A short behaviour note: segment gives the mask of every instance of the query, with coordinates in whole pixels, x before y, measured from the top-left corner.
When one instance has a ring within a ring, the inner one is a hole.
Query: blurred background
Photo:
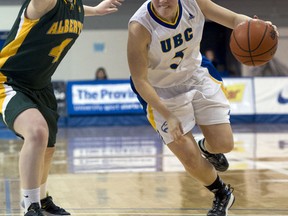
[[[210,205],[210,202],[198,203],[198,196],[207,197],[207,192],[184,174],[183,168],[149,125],[138,101],[130,87],[128,65],[126,57],[127,27],[129,19],[145,0],[126,0],[117,13],[100,17],[86,17],[83,32],[61,64],[53,77],[54,91],[58,101],[60,118],[56,152],[53,165],[51,178],[54,184],[49,187],[56,199],[61,200],[65,207],[76,215],[142,215],[144,207],[150,208],[145,215],[171,215],[202,215]],[[227,155],[230,162],[230,170],[222,175],[237,187],[236,193],[239,198],[231,215],[287,215],[288,161],[288,65],[287,57],[288,43],[288,0],[214,0],[220,5],[252,17],[256,15],[261,19],[270,21],[277,26],[280,33],[278,49],[274,58],[264,66],[256,67],[247,67],[238,63],[231,53],[229,47],[229,41],[231,30],[206,20],[200,52],[211,59],[223,77],[231,105],[231,121],[234,132],[235,149]],[[0,215],[19,215],[19,196],[18,156],[22,141],[6,128],[4,124],[0,124]],[[0,0],[0,48],[1,48],[19,10],[22,0]],[[100,0],[82,0],[87,5],[97,5]],[[126,193],[135,180],[135,189]],[[80,180],[84,189],[76,191]],[[200,132],[196,126],[194,133],[200,136]],[[92,199],[85,199],[90,190]],[[122,213],[128,210],[137,214]],[[96,175],[90,176],[81,176],[87,173]],[[77,196],[83,199],[81,205]],[[96,75],[101,68],[101,76]],[[83,208],[91,213],[83,213]],[[120,214],[111,214],[110,210]],[[184,191],[191,191],[188,196]],[[170,201],[166,197],[174,197]],[[174,184],[169,183],[172,178]],[[122,175],[119,173],[131,173]],[[173,188],[173,184],[179,185]],[[145,200],[144,206],[141,201]]]
[[[129,72],[126,54],[127,34],[127,24],[130,17],[145,0],[125,0],[124,4],[120,7],[118,12],[110,15],[94,17],[86,17],[83,32],[61,64],[52,78],[54,83],[55,93],[59,101],[59,111],[62,117],[79,117],[83,119],[88,115],[89,121],[85,123],[89,125],[93,124],[91,119],[102,117],[106,115],[116,115],[121,120],[123,115],[130,120],[131,114],[141,114],[141,109],[128,84]],[[280,33],[278,49],[273,59],[268,63],[262,66],[252,67],[241,65],[232,55],[229,46],[229,41],[231,30],[207,20],[205,24],[201,46],[201,52],[211,59],[224,79],[229,98],[232,104],[232,121],[236,120],[257,122],[259,118],[263,121],[278,122],[286,122],[288,89],[287,83],[288,67],[287,55],[285,53],[288,48],[288,16],[287,12],[288,0],[276,0],[272,1],[266,0],[228,0],[216,0],[215,2],[236,12],[245,14],[252,17],[256,15],[261,19],[270,21],[277,26]],[[21,4],[22,0],[0,0],[0,48],[3,43],[12,25]],[[105,81],[97,79],[96,73],[100,68],[104,70]],[[127,102],[123,101],[117,89],[120,85],[123,93],[129,95]],[[82,0],[86,5],[95,5],[101,2],[96,0]],[[113,89],[114,95],[106,91],[106,95],[100,95],[108,88]],[[120,104],[128,103],[130,107],[116,108]],[[84,101],[80,100],[81,94],[87,93]],[[89,108],[80,108],[75,106],[85,106],[85,102]],[[93,99],[95,92],[99,97]],[[102,108],[108,104],[111,108]],[[66,118],[62,124],[67,124]],[[77,122],[72,125],[81,124]]]
[[[64,59],[53,79],[58,80],[74,80],[93,79],[95,70],[100,66],[105,68],[111,79],[126,79],[129,75],[128,66],[126,58],[127,24],[130,17],[145,0],[125,0],[125,2],[120,8],[118,12],[113,14],[100,17],[89,17],[85,19],[84,30],[76,44]],[[282,66],[269,65],[265,66],[271,68],[271,72],[259,72],[259,68],[248,67],[244,67],[239,64],[232,55],[229,48],[229,39],[231,30],[208,21],[205,26],[203,40],[201,46],[201,52],[205,55],[207,50],[212,51],[214,55],[214,60],[223,76],[252,76],[265,74],[265,76],[274,75],[287,75],[287,70],[283,72],[282,65],[287,69],[288,63],[285,57],[285,52],[288,48],[288,25],[287,21],[288,17],[287,11],[288,3],[286,0],[276,0],[272,1],[266,0],[244,0],[240,1],[236,0],[216,0],[215,2],[236,12],[243,13],[252,17],[256,14],[260,19],[272,21],[278,27],[280,34],[278,50],[274,60]],[[13,23],[22,0],[0,0],[0,37],[2,41],[5,37],[5,32],[9,31]],[[99,3],[99,0],[82,0],[86,5],[95,5]],[[250,72],[257,69],[258,73]],[[263,66],[260,71],[265,70]]]

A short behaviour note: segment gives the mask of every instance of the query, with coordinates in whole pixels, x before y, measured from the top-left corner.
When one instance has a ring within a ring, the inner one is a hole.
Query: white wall
[[[113,30],[85,30],[84,30],[76,42],[62,62],[53,77],[53,80],[79,80],[94,79],[95,70],[99,67],[102,66],[106,68],[109,78],[114,79],[125,79],[129,78],[129,73],[126,55],[127,29]],[[0,6],[0,30],[5,31],[9,31],[11,28],[20,9],[20,5],[18,6]],[[95,51],[94,47],[95,44],[105,49],[96,51]]]
[[[79,80],[94,79],[94,75],[96,70],[99,66],[106,68],[108,75],[110,79],[129,79],[129,72],[126,54],[127,38],[127,30],[84,30],[81,34],[76,42],[62,62],[53,77],[53,80]],[[97,52],[94,47],[96,44],[99,48]]]
[[[275,55],[275,57],[279,59],[280,62],[284,64],[288,67],[287,57],[288,43],[288,27],[280,27],[282,28],[278,28],[279,34],[279,38],[277,51]]]
[[[0,30],[7,31],[5,30],[10,30],[12,26],[19,11],[20,7],[20,5],[18,6],[1,6],[0,9]]]
[[[114,26],[109,28],[114,30],[104,30],[103,27],[113,24],[119,26],[124,23],[120,18],[124,15],[128,17],[132,15],[132,11],[125,11],[136,6],[132,7],[135,2],[134,0],[127,0],[128,5],[122,7],[117,14],[103,17],[104,21],[99,17],[87,19],[82,33],[74,46],[70,51],[61,64],[53,77],[54,80],[72,80],[93,79],[95,71],[99,66],[104,66],[107,70],[110,79],[127,79],[129,76],[129,71],[126,56],[127,30],[127,24],[125,21],[125,28],[115,30]],[[0,30],[10,30],[21,5],[9,5],[11,6],[0,5]],[[288,27],[279,26],[280,36],[278,49],[275,57],[288,66],[286,53],[288,49]],[[276,8],[273,13],[278,15],[272,17],[275,24],[281,23],[283,18],[287,17],[286,6],[288,6],[288,0],[275,0],[274,4],[269,1],[260,0]],[[242,1],[230,1],[220,0],[220,4],[231,4],[228,8],[241,9],[238,5],[232,5],[235,4],[243,4]],[[95,52],[94,47],[95,43],[105,46],[103,52]],[[87,30],[87,25],[89,29],[102,28],[101,30]],[[261,1],[254,1],[255,7]],[[261,7],[261,10],[266,10],[270,7]],[[242,7],[242,11],[247,9],[247,7]],[[244,67],[244,71],[243,75],[245,75],[246,68]],[[117,22],[113,22],[115,18],[117,18]],[[285,25],[287,25],[287,19],[285,19]],[[275,10],[280,12],[276,14]],[[247,0],[246,2],[251,2]],[[264,14],[269,15],[269,13]]]

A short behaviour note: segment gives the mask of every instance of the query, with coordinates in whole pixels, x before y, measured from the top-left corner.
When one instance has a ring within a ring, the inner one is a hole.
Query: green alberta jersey
[[[0,82],[5,82],[14,83],[21,86],[34,89],[41,89],[45,87],[51,82],[51,78],[58,66],[81,32],[83,28],[84,12],[82,0],[74,0],[71,3],[67,0],[57,0],[56,6],[50,11],[38,20],[31,20],[25,17],[25,12],[30,0],[26,0],[23,4],[16,20],[0,53]]]

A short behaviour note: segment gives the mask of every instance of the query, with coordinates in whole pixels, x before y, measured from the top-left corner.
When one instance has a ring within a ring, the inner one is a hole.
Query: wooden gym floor
[[[212,194],[185,173],[181,165],[171,153],[168,148],[162,145],[156,133],[148,126],[139,127],[107,127],[85,128],[60,128],[57,143],[57,149],[48,183],[48,188],[56,203],[70,211],[72,215],[87,216],[204,216],[211,206],[213,198]],[[233,186],[236,198],[236,202],[229,212],[229,216],[253,216],[288,215],[288,125],[233,125],[235,144],[234,150],[227,155],[230,162],[230,168],[227,172],[219,174],[225,181]],[[18,167],[18,155],[22,142],[6,129],[0,129],[0,215],[24,215],[19,206],[20,199]],[[195,133],[199,133],[196,128]]]

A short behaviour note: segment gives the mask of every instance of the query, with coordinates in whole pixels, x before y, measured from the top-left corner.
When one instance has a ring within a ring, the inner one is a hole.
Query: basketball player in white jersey
[[[131,75],[132,87],[136,93],[146,112],[148,120],[161,137],[163,141],[182,163],[188,173],[200,182],[215,195],[212,208],[208,212],[207,216],[226,216],[228,209],[232,206],[235,199],[233,195],[233,189],[222,181],[217,172],[227,170],[229,165],[223,153],[230,152],[233,148],[233,136],[229,118],[230,108],[229,103],[224,93],[222,80],[210,74],[207,68],[201,66],[202,57],[199,50],[205,18],[209,19],[232,29],[242,22],[251,19],[247,16],[235,13],[216,4],[209,0],[147,0],[132,17],[129,22],[128,53],[128,59]],[[198,124],[205,138],[196,142],[191,132],[196,123]]]

